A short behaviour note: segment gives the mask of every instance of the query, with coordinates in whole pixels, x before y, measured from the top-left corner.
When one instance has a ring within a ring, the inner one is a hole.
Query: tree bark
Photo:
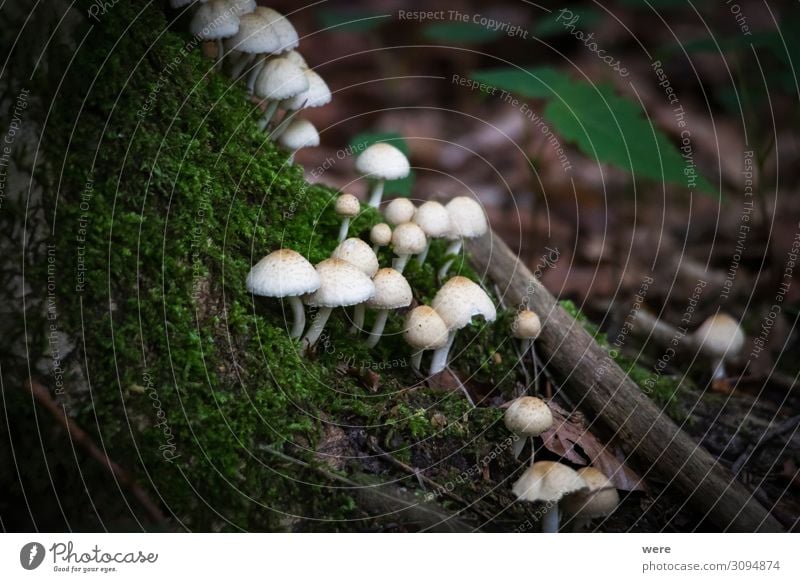
[[[486,275],[497,284],[499,293],[509,308],[530,309],[538,313],[544,323],[536,345],[547,364],[564,383],[564,390],[584,411],[597,418],[611,430],[644,472],[645,477],[651,472],[677,490],[699,514],[723,531],[750,532],[773,532],[784,531],[780,524],[733,476],[660,410],[592,338],[558,303],[500,238],[491,231],[486,235],[468,242],[471,261],[480,274]]]

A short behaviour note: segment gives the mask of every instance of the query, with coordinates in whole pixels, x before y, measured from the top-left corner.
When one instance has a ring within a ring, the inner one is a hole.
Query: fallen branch
[[[780,523],[706,451],[695,442],[661,411],[572,317],[560,307],[555,299],[496,234],[491,232],[481,238],[470,241],[468,245],[473,265],[499,285],[503,299],[509,304],[535,310],[545,323],[537,344],[546,362],[564,382],[564,388],[585,412],[595,416],[610,429],[645,471],[644,477],[652,471],[684,496],[692,507],[722,530],[746,532],[765,531],[784,531]]]

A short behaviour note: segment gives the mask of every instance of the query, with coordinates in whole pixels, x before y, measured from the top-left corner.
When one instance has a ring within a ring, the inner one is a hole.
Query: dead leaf
[[[591,465],[607,476],[614,484],[616,488],[624,491],[645,490],[645,484],[638,475],[624,464],[623,460],[609,446],[605,445],[586,428],[582,415],[569,413],[553,402],[547,402],[553,414],[553,427],[541,435],[547,449],[573,463],[580,465]]]

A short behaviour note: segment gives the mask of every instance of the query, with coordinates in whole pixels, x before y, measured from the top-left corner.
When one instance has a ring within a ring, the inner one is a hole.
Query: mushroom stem
[[[297,338],[301,336],[305,327],[306,319],[304,309],[302,302],[298,296],[291,296],[287,298],[293,310],[293,326],[290,335],[291,338]]]
[[[374,244],[372,248],[373,252],[377,255],[381,247],[382,246],[378,244]]]
[[[712,380],[719,380],[724,379],[727,377],[724,365],[724,357],[720,357],[715,364],[714,371],[713,370]]]
[[[530,464],[532,467],[535,461],[535,448],[534,437],[530,436],[528,440],[530,441],[531,451],[530,462]]]
[[[338,238],[338,242],[341,242],[345,240],[347,236],[350,222],[350,217],[344,217],[341,225]]]
[[[525,369],[524,360],[525,356],[530,352],[533,366],[533,371],[534,377],[533,381],[534,385],[534,393],[538,395],[539,389],[539,364],[537,355],[535,350],[534,341],[531,337],[527,339],[520,339],[519,341],[521,353],[520,362],[527,378],[527,370]]]
[[[375,208],[379,207],[382,199],[384,188],[384,180],[378,180],[373,183],[369,202],[369,206]]]
[[[376,346],[382,334],[389,314],[389,310],[383,309],[378,311],[373,327],[370,333],[370,336],[366,343],[367,347],[372,348]]]
[[[287,111],[281,121],[272,132],[272,136],[273,140],[277,140],[285,131],[288,126],[291,122],[297,115],[299,112],[299,110],[292,112]]]
[[[303,339],[303,344],[308,348],[312,347],[318,340],[324,329],[328,319],[333,309],[329,307],[321,307],[314,318]]]
[[[217,49],[216,61],[215,66],[221,70],[225,53],[224,46],[222,38],[218,38],[216,41]]]
[[[360,303],[355,306],[353,316],[353,322],[349,332],[353,333],[357,333],[363,329],[364,320],[365,316],[365,303]]]
[[[455,330],[450,330],[448,334],[448,339],[446,344],[440,348],[436,349],[433,354],[430,370],[430,374],[433,375],[442,372],[447,365],[448,355],[454,341],[455,334]]]
[[[264,63],[264,57],[258,54],[252,64],[247,81],[247,88],[248,92],[252,94],[254,91],[255,83],[258,76]]]
[[[441,280],[445,278],[454,260],[454,255],[456,255],[460,252],[462,245],[462,239],[459,238],[458,240],[451,242],[446,251],[446,256],[453,255],[445,263],[441,268],[438,273],[438,278]]]
[[[431,242],[430,238],[427,242],[425,249],[417,256],[417,260],[419,265],[421,266],[424,264],[430,249],[431,243]]]
[[[400,255],[394,259],[392,267],[399,272],[403,273],[404,269],[408,262],[410,255]]]
[[[239,58],[232,63],[230,67],[230,73],[231,77],[235,80],[239,80],[239,79],[245,71],[251,62],[254,55],[245,53],[240,53]],[[229,60],[233,57],[229,56]]]
[[[265,112],[263,116],[259,122],[259,128],[263,130],[268,126],[277,109],[279,102],[275,100],[269,101]]]
[[[418,371],[420,370],[421,363],[424,350],[418,350],[412,354],[410,362],[413,370]]]
[[[558,504],[551,502],[547,502],[544,507],[541,518],[542,533],[558,533],[559,523]]]
[[[512,452],[513,452],[514,459],[518,459],[524,448],[527,439],[515,435],[516,439],[514,440]]]

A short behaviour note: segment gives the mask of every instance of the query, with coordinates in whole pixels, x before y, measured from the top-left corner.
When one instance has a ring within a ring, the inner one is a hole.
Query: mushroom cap
[[[189,28],[192,34],[204,40],[214,40],[233,36],[238,32],[240,25],[240,19],[236,9],[225,0],[211,0],[197,8],[191,20]]]
[[[431,306],[421,305],[411,310],[406,319],[404,334],[405,342],[417,349],[437,349],[443,347],[448,341],[448,329],[445,323],[436,311]]]
[[[471,197],[463,196],[459,196],[454,198],[447,203],[446,208],[450,218],[451,230],[447,238],[475,238],[481,236],[487,232],[488,228],[487,220],[483,209],[480,204]]]
[[[745,345],[745,337],[738,322],[728,314],[721,312],[706,319],[694,333],[695,339],[700,347],[713,356],[731,358],[736,356]]]
[[[320,285],[320,277],[312,265],[301,254],[289,249],[281,249],[271,253],[264,257],[255,265],[251,269],[247,276],[246,283],[247,290],[256,295],[272,297],[284,297],[297,296],[316,291]]]
[[[276,101],[286,99],[303,91],[308,88],[308,82],[301,68],[285,58],[280,57],[267,60],[256,78],[255,87],[255,93],[261,98]]]
[[[538,501],[545,502],[557,502],[563,497],[568,494],[587,489],[587,484],[579,474],[569,467],[560,463],[548,461],[538,461],[528,468],[512,487],[512,491],[519,500],[534,502]]]
[[[410,171],[410,164],[405,155],[396,147],[387,143],[380,142],[367,147],[357,158],[355,164],[356,169],[360,174],[383,180],[393,180],[407,177]]]
[[[482,288],[471,280],[461,276],[456,276],[448,280],[445,284],[437,293],[432,302],[432,306],[442,318],[449,329],[460,329],[468,325],[474,316],[481,315],[488,321],[496,320],[496,309],[491,300]]]
[[[291,50],[281,55],[286,58],[296,65],[302,69],[309,68],[303,56],[299,52],[295,50]]]
[[[520,437],[533,437],[538,436],[552,427],[553,419],[550,409],[545,402],[538,398],[529,396],[525,396],[515,399],[506,410],[504,416],[504,422],[507,429]]]
[[[315,147],[319,145],[320,141],[319,135],[316,129],[312,123],[304,119],[293,119],[280,136],[278,142],[284,147],[292,151],[307,147]]]
[[[415,214],[416,208],[412,201],[407,198],[394,198],[386,207],[383,213],[387,223],[395,226],[407,222],[411,222]]]
[[[226,0],[228,4],[235,12],[238,16],[242,16],[245,14],[253,12],[257,9],[257,5],[256,0]]]
[[[336,213],[340,216],[352,218],[358,215],[360,211],[360,202],[353,194],[344,193],[337,197],[334,208]]]
[[[259,7],[255,11],[241,15],[238,32],[229,40],[228,47],[248,54],[270,54],[279,52],[281,46],[280,39],[274,29],[268,16]]]
[[[384,246],[390,243],[392,236],[392,229],[387,223],[380,223],[373,226],[370,232],[370,239],[373,244],[380,246]]]
[[[451,231],[450,218],[447,208],[438,202],[432,201],[427,201],[417,208],[414,218],[414,222],[419,225],[429,238],[440,238],[445,236]]]
[[[304,297],[305,303],[313,306],[330,308],[354,305],[365,302],[374,294],[375,288],[370,277],[353,265],[343,260],[335,258],[329,258],[316,265],[316,270],[320,278],[320,286],[317,291]]]
[[[583,467],[576,471],[588,486],[588,491],[581,491],[565,496],[561,503],[561,507],[565,513],[574,516],[586,518],[594,518],[606,516],[613,512],[619,503],[619,495],[613,483],[608,479],[604,473],[593,467]]]
[[[277,38],[278,45],[277,49],[269,52],[278,53],[286,52],[297,47],[299,43],[299,38],[295,29],[288,19],[280,13],[273,9],[266,7],[257,7],[256,12],[261,14],[262,18],[269,24]]]
[[[523,310],[517,314],[512,325],[512,332],[514,337],[520,339],[536,339],[541,331],[541,322],[539,316],[534,312],[530,310]]]
[[[348,238],[340,243],[332,253],[331,258],[341,259],[353,265],[369,277],[373,277],[379,269],[379,265],[377,257],[369,245],[359,238]]]
[[[397,309],[409,306],[413,297],[411,288],[405,277],[398,271],[392,268],[381,268],[374,276],[372,280],[375,287],[375,294],[367,302],[367,306],[377,309]]]
[[[285,109],[296,110],[304,108],[311,108],[320,107],[329,103],[333,97],[327,84],[320,75],[306,66],[298,65],[303,69],[308,82],[308,88],[303,92],[298,94],[293,97],[286,100],[280,105]]]
[[[424,250],[427,245],[427,239],[421,228],[412,222],[408,222],[397,225],[393,232],[391,241],[395,254],[399,255],[412,255],[420,253]]]

